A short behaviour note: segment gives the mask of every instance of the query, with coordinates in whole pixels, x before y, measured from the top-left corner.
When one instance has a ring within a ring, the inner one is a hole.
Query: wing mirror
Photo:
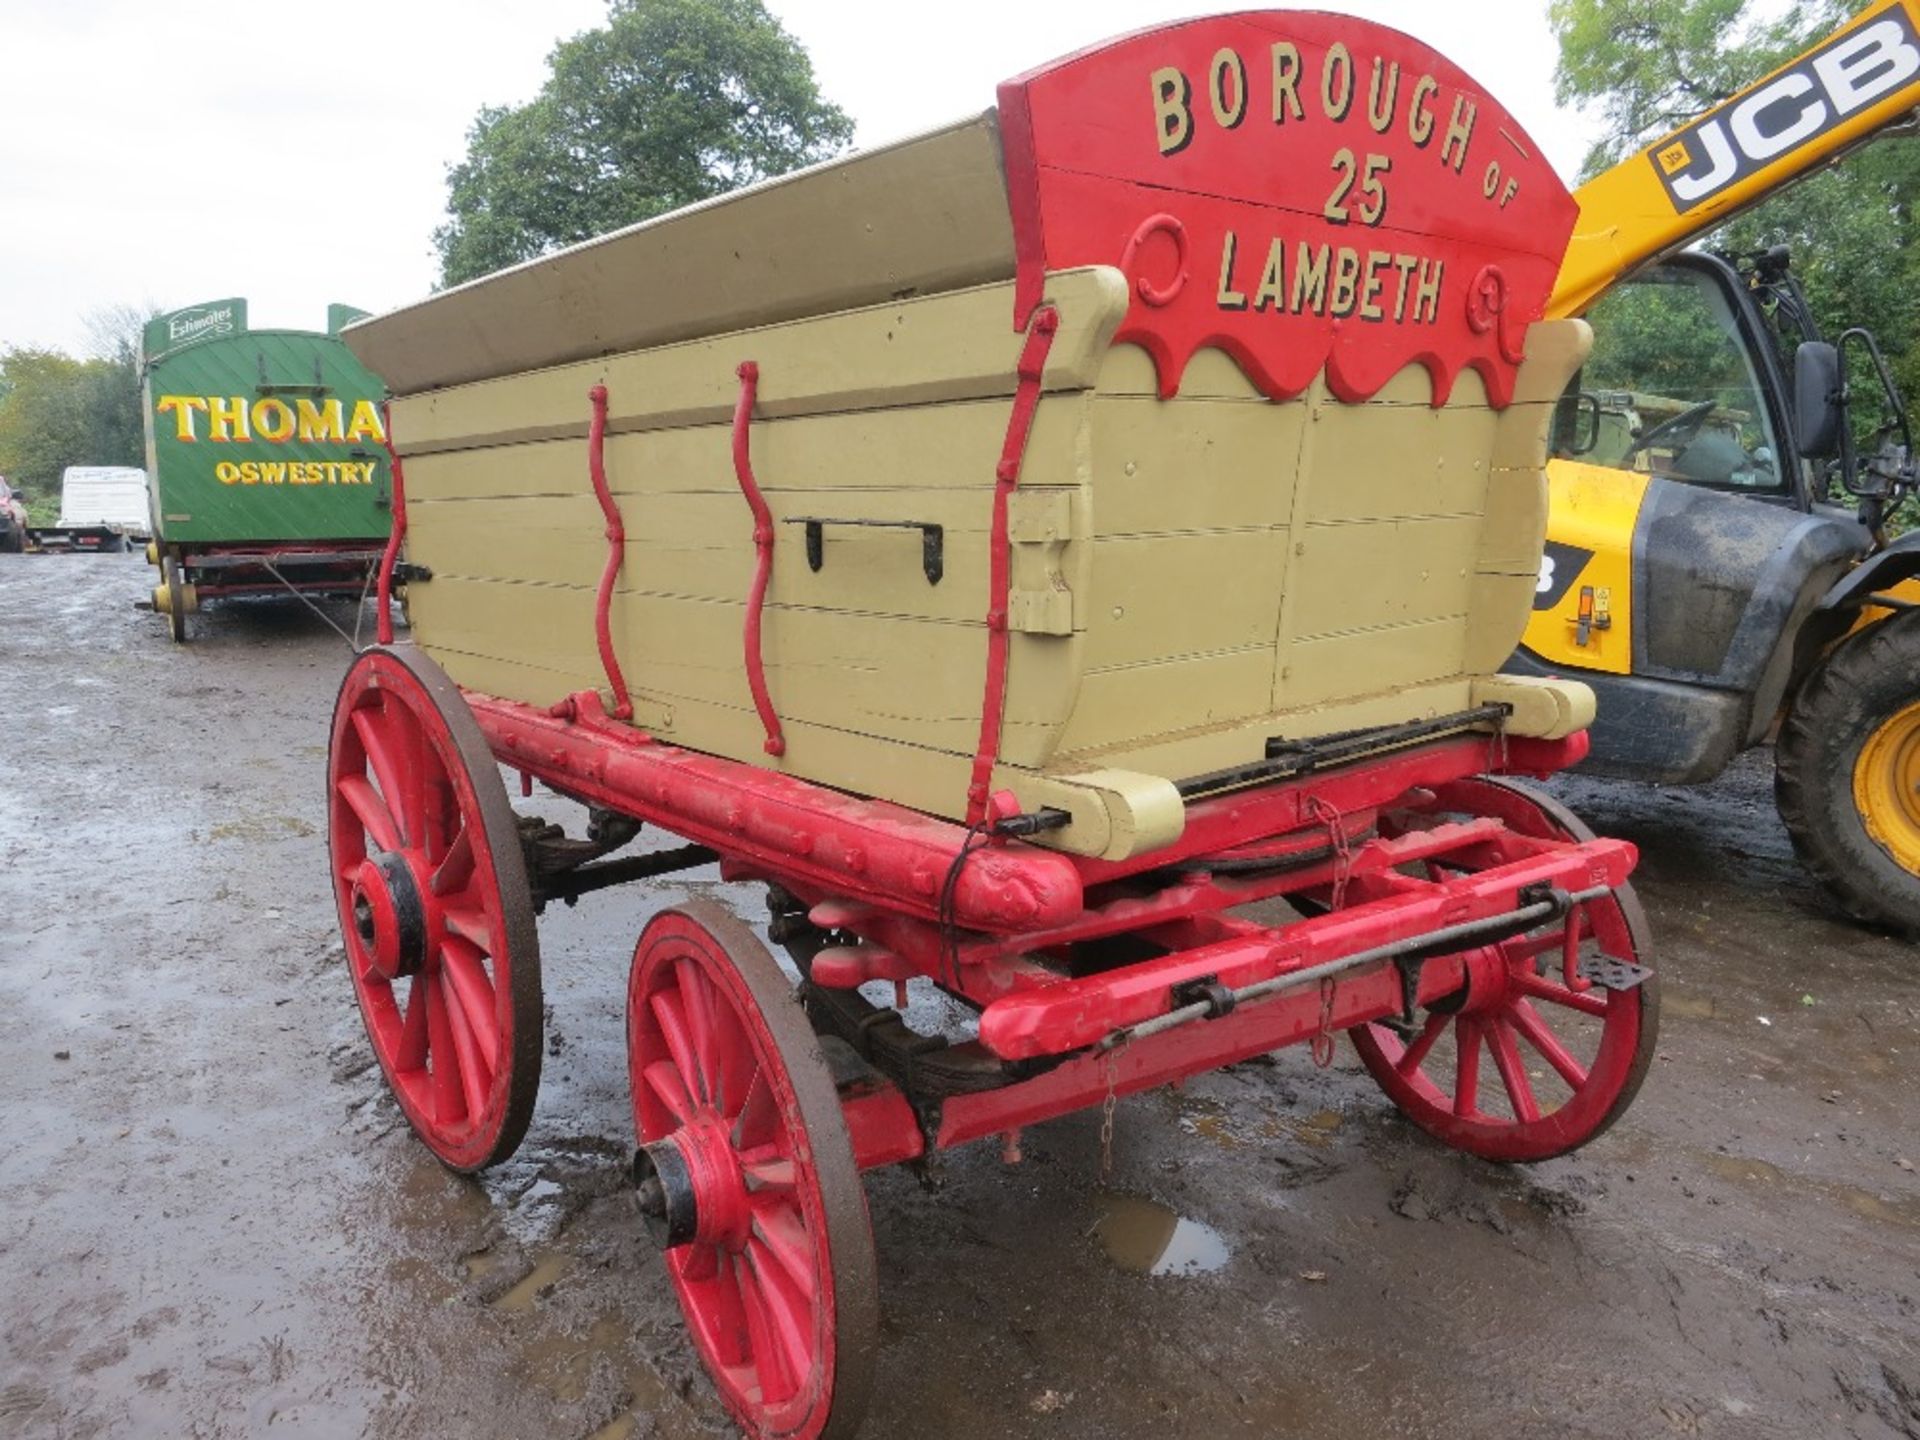
[[[1846,404],[1846,396],[1839,352],[1833,344],[1808,340],[1796,349],[1794,368],[1795,408],[1795,429],[1800,456],[1810,459],[1827,459],[1839,454]]]
[[[1598,395],[1591,391],[1570,390],[1557,401],[1552,428],[1552,454],[1563,456],[1580,456],[1592,452],[1599,440],[1602,412]]]

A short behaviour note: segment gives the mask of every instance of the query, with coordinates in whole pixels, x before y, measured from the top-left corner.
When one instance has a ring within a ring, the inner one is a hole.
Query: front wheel
[[[1920,613],[1905,612],[1866,628],[1841,643],[1803,684],[1776,745],[1776,802],[1802,862],[1847,912],[1860,919],[1920,934]]]

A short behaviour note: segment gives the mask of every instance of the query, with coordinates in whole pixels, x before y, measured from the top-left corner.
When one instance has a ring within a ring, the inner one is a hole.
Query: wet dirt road
[[[412,1139],[380,1085],[342,972],[324,871],[322,781],[326,720],[347,650],[316,618],[287,603],[202,616],[192,645],[173,648],[155,617],[132,610],[149,572],[133,557],[0,557],[0,1436],[680,1437],[728,1433],[621,1182],[630,1140],[621,1015],[630,948],[648,914],[692,889],[759,919],[759,896],[712,881],[631,887],[548,912],[541,930],[551,1016],[541,1102],[520,1155],[478,1183],[450,1176]],[[1571,1159],[1506,1170],[1442,1150],[1395,1116],[1346,1047],[1324,1072],[1302,1051],[1120,1103],[1111,1193],[1100,1185],[1097,1114],[1030,1130],[1018,1168],[984,1145],[943,1159],[934,1190],[900,1170],[869,1176],[885,1310],[869,1436],[1724,1437],[1920,1437],[1920,958],[1912,947],[1825,916],[1772,814],[1763,762],[1702,793],[1561,784],[1598,829],[1638,841],[1666,996],[1660,1054],[1638,1104],[1608,1136]],[[526,808],[569,819],[550,796]]]

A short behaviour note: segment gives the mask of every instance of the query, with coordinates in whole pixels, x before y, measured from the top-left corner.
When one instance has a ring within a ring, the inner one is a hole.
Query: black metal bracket
[[[929,584],[938,585],[944,573],[944,526],[937,523],[927,522],[817,517],[792,517],[783,522],[805,526],[805,549],[809,568],[818,573],[824,566],[824,529],[828,525],[919,530],[922,540],[922,567]]]
[[[1172,1008],[1177,1010],[1193,1004],[1204,1004],[1208,1007],[1205,1019],[1223,1018],[1236,1008],[1238,997],[1234,990],[1220,982],[1217,975],[1206,975],[1176,985],[1171,988]]]
[[[1176,787],[1183,799],[1189,800],[1276,779],[1290,778],[1389,753],[1428,741],[1468,732],[1483,726],[1502,727],[1513,708],[1504,702],[1496,702],[1430,719],[1299,740],[1271,736],[1266,742],[1264,760],[1195,776],[1179,782]]]

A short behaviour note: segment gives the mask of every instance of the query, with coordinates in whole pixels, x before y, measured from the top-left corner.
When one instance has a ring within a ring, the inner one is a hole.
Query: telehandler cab
[[[1920,3],[1892,0],[1871,7],[1780,71],[1580,187],[1581,216],[1548,315],[1583,315],[1595,331],[1594,352],[1563,398],[1551,444],[1549,537],[1531,621],[1510,672],[1577,676],[1599,696],[1589,772],[1676,785],[1710,781],[1742,750],[1776,735],[1776,800],[1800,857],[1844,909],[1867,920],[1920,932],[1920,530],[1898,536],[1900,510],[1916,485],[1914,445],[1905,405],[1872,333],[1856,326],[1829,342],[1814,320],[1783,247],[1737,256],[1681,248],[1750,205],[1912,116],[1920,100]]]

